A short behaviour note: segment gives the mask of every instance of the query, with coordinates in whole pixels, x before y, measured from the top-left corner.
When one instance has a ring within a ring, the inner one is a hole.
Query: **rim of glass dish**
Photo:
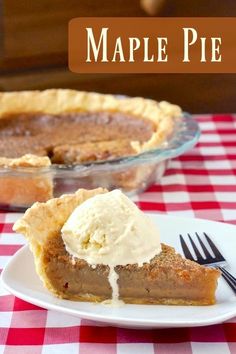
[[[111,160],[97,161],[92,163],[72,165],[68,165],[64,164],[60,165],[53,165],[46,167],[4,167],[0,168],[0,173],[3,174],[11,173],[11,175],[22,173],[25,174],[29,173],[42,174],[52,172],[56,173],[56,175],[70,172],[71,173],[76,173],[87,174],[92,171],[99,172],[106,170],[117,170],[128,166],[159,162],[167,159],[177,157],[193,147],[198,141],[200,134],[200,129],[196,120],[188,113],[184,112],[180,117],[176,119],[173,132],[162,145],[157,148],[135,155]]]

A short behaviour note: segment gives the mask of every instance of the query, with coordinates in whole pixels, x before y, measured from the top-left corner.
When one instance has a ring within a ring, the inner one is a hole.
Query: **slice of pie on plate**
[[[74,258],[68,252],[63,241],[61,230],[76,207],[93,197],[109,191],[100,188],[92,190],[79,190],[74,194],[52,199],[44,203],[35,203],[14,226],[15,231],[23,234],[28,240],[33,253],[37,272],[46,287],[58,297],[71,300],[101,302],[112,298],[112,289],[108,280],[109,272],[109,265],[99,264],[92,266],[83,259]],[[190,305],[209,305],[215,303],[215,293],[220,272],[212,268],[207,268],[184,258],[175,252],[174,248],[162,243],[161,250],[150,262],[141,265],[136,264],[116,265],[115,270],[118,275],[119,298],[127,303],[144,304]],[[145,234],[142,241],[145,242]]]

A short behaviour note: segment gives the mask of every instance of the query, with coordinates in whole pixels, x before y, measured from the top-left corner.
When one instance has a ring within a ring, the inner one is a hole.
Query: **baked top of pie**
[[[43,91],[28,91],[0,93],[0,166],[17,165],[21,166],[21,156],[31,155],[32,166],[46,166],[50,163],[59,164],[70,164],[89,163],[94,161],[112,159],[125,156],[135,155],[147,150],[155,148],[161,144],[174,129],[174,119],[181,116],[182,112],[180,108],[164,101],[158,102],[142,98],[126,98],[120,99],[115,96],[61,89],[51,89]]]
[[[61,232],[63,226],[75,208],[86,200],[101,193],[108,193],[105,189],[99,188],[94,190],[79,190],[74,194],[52,199],[44,203],[35,203],[14,226],[14,230],[23,234],[28,240],[35,259],[36,269],[45,286],[57,296],[66,299],[84,301],[103,301],[111,298],[112,290],[108,282],[109,266],[101,263],[93,267],[83,259],[71,257],[64,245]],[[172,247],[162,244],[162,251],[154,257],[151,261],[140,266],[137,264],[117,265],[115,269],[119,277],[118,281],[120,293],[120,299],[127,303],[150,304],[203,305],[215,304],[215,293],[220,272],[215,269],[207,268],[184,258],[175,252]],[[142,241],[145,242],[145,234]]]

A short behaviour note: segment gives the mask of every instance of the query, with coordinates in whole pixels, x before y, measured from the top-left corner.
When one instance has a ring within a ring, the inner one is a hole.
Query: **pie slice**
[[[100,302],[112,298],[112,290],[108,280],[109,267],[100,263],[95,267],[90,266],[85,260],[72,257],[66,250],[61,235],[61,229],[75,208],[86,200],[98,194],[107,193],[105,189],[99,188],[94,190],[78,190],[74,195],[65,195],[59,198],[52,199],[44,203],[35,203],[14,226],[14,230],[24,235],[28,240],[33,253],[37,272],[46,287],[58,297],[71,300]],[[184,258],[175,252],[173,248],[162,243],[162,251],[149,262],[140,267],[136,264],[119,265],[114,268],[119,276],[118,282],[120,299],[127,303],[144,304],[190,305],[209,305],[215,303],[215,293],[220,272],[215,269],[205,267]]]

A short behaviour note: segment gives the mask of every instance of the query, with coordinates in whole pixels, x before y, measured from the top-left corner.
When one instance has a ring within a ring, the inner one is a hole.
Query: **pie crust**
[[[34,258],[37,272],[46,287],[58,297],[72,300],[100,302],[109,299],[111,295],[111,290],[108,280],[109,267],[104,265],[97,265],[95,269],[84,260],[72,258],[65,249],[61,235],[62,227],[74,209],[88,198],[101,193],[107,193],[105,189],[100,188],[93,190],[79,190],[74,194],[52,199],[44,203],[35,203],[13,227],[14,231],[21,233],[28,239]],[[185,259],[178,255],[172,247],[162,244],[162,252],[141,267],[136,264],[129,264],[125,266],[117,266],[116,270],[119,275],[120,298],[128,303],[148,304],[207,305],[215,303],[215,293],[217,285],[217,280],[220,274],[218,270],[204,267],[192,261]]]
[[[157,102],[153,100],[141,98],[142,97],[120,99],[113,95],[107,95],[103,94],[62,89],[51,89],[42,91],[28,91],[0,93],[0,118],[10,114],[27,113],[36,113],[41,112],[51,114],[58,114],[70,112],[118,112],[144,118],[153,122],[156,128],[149,140],[140,146],[136,141],[134,145],[138,153],[154,148],[160,144],[171,132],[173,128],[173,118],[180,117],[182,112],[179,106],[171,104],[165,101]]]

